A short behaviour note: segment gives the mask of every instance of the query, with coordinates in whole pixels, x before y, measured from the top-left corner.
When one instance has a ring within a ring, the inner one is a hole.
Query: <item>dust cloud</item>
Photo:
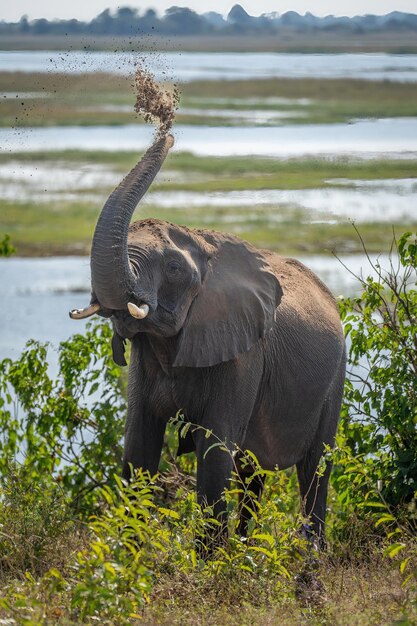
[[[157,128],[157,137],[165,137],[172,127],[178,107],[179,99],[179,93],[178,89],[175,85],[171,88],[166,88],[158,84],[154,76],[147,70],[140,66],[138,66],[135,73],[134,82],[134,86],[136,94],[136,101],[134,107],[135,112],[141,115],[146,122],[155,124]]]

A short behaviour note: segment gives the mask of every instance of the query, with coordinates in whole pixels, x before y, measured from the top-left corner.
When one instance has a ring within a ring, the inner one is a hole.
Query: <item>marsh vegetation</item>
[[[281,78],[277,79],[225,80],[196,81],[182,84],[180,106],[175,122],[196,125],[253,125],[254,113],[267,112],[258,121],[258,125],[329,123],[344,122],[360,118],[377,118],[410,117],[417,115],[417,83],[346,79],[316,78]],[[94,73],[83,74],[35,73],[20,73],[0,72],[0,92],[11,95],[0,99],[0,125],[5,126],[26,127],[60,125],[119,125],[144,122],[133,110],[134,99],[131,76]]]
[[[344,160],[328,161],[310,159],[285,161],[248,157],[235,158],[205,157],[175,152],[167,161],[167,171],[157,179],[147,201],[141,208],[140,217],[154,216],[176,223],[233,232],[259,246],[275,249],[285,254],[310,254],[335,251],[340,253],[361,251],[361,244],[346,215],[339,215],[324,205],[322,210],[313,210],[305,197],[282,196],[268,201],[268,190],[294,191],[323,190],[323,201],[327,189],[340,194],[349,190],[353,195],[353,203],[358,203],[363,196],[372,202],[372,193],[378,193],[378,180],[382,185],[386,179],[401,182],[415,178],[415,162],[411,160],[348,162]],[[3,184],[0,224],[4,232],[10,233],[21,255],[75,254],[88,253],[98,208],[125,171],[134,165],[137,153],[122,153],[66,151],[62,153],[27,153],[12,156],[0,155],[0,178]],[[392,238],[392,222],[398,233],[414,227],[417,222],[411,187],[409,200],[405,196],[402,209],[389,221],[383,216],[383,209],[378,210],[378,197],[374,201],[375,210],[363,211],[364,217],[359,216],[361,229],[371,253],[387,248]],[[373,181],[376,187],[361,190],[359,181]],[[254,192],[253,202],[245,201],[244,192]],[[55,180],[50,182],[51,167],[55,170]],[[45,194],[45,185],[50,190]]]
[[[174,152],[168,161],[169,172],[157,180],[147,204],[140,215],[153,215],[170,221],[223,230],[230,230],[260,246],[271,247],[285,253],[357,252],[361,246],[346,216],[359,221],[370,251],[377,251],[387,246],[392,236],[391,222],[399,232],[415,227],[417,216],[412,198],[398,188],[392,195],[392,207],[398,197],[398,214],[388,221],[382,196],[383,180],[413,180],[416,175],[416,160],[412,153],[407,160],[381,153],[364,161],[345,152],[337,157],[295,156],[287,160],[244,156],[254,145],[239,148],[243,156],[219,157],[201,154]],[[35,148],[23,153],[20,146],[45,127],[55,129],[57,133],[50,146],[59,138],[61,128],[73,134],[77,129],[98,127],[101,137],[109,129],[126,128],[126,124],[140,125],[144,120],[133,111],[134,97],[131,77],[114,74],[0,72],[0,89],[4,96],[0,101],[1,125],[15,128],[11,143],[20,153],[0,152],[0,175],[2,183],[0,229],[12,235],[21,255],[88,253],[97,209],[121,176],[137,159],[138,151],[117,151],[118,132],[109,142],[116,147],[110,152],[94,150],[44,149]],[[195,136],[211,129],[219,135],[219,126],[251,131],[254,127],[285,125],[305,127],[309,134],[316,123],[322,137],[332,135],[332,125],[368,118],[404,118],[405,122],[417,115],[417,83],[313,78],[191,81],[181,84],[181,99],[175,122],[181,125],[180,140],[195,126]],[[336,202],[347,207],[343,213],[329,211],[330,200],[318,211],[305,196],[284,195],[267,198],[271,190],[329,190],[333,188]],[[381,133],[396,136],[388,120],[385,128],[372,130],[371,152]],[[258,193],[251,208],[249,197],[240,203],[237,193]],[[358,181],[379,181],[382,187],[365,188]],[[311,150],[320,152],[320,142],[312,138]],[[48,173],[52,167],[56,173],[52,180]],[[302,145],[302,131],[296,137]],[[342,194],[350,189],[350,199]]]

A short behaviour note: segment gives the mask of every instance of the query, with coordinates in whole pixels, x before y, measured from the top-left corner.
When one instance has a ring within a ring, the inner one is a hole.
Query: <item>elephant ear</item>
[[[116,364],[120,366],[126,366],[127,364],[125,357],[125,340],[115,331],[114,331],[111,344],[112,348],[112,353],[113,359]]]
[[[178,349],[174,363],[175,367],[206,367],[230,360],[247,351],[272,328],[275,317],[275,311],[281,300],[282,290],[278,280],[260,252],[241,240],[230,238],[225,238],[210,261],[199,293],[193,301],[178,340]]]

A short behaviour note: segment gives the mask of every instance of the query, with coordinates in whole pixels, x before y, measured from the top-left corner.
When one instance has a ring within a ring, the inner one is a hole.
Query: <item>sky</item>
[[[169,6],[186,6],[200,13],[213,10],[226,15],[237,0],[145,0],[141,2],[134,0],[70,0],[54,0],[13,0],[3,4],[0,14],[0,20],[11,21],[18,21],[22,15],[27,15],[31,19],[41,18],[54,19],[67,19],[76,18],[87,22],[107,8],[114,10],[121,6],[128,6],[139,9],[142,14],[146,8],[153,7],[161,16]],[[281,14],[291,9],[302,14],[308,11],[319,16],[331,14],[336,15],[342,15],[385,14],[395,10],[404,12],[417,13],[417,0],[340,0],[336,2],[332,0],[267,0],[242,0],[238,2],[252,15],[275,11]]]

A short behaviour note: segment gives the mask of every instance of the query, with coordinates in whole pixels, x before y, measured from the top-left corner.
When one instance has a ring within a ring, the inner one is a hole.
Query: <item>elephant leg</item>
[[[226,502],[223,496],[224,490],[229,487],[233,472],[236,468],[235,452],[243,445],[249,422],[253,412],[263,368],[263,356],[261,350],[241,354],[238,359],[220,364],[216,368],[206,387],[207,393],[203,409],[200,414],[199,427],[192,432],[197,456],[197,494],[199,503],[212,507],[214,516],[220,523],[207,538],[208,543],[213,547],[227,538],[227,517]]]
[[[253,517],[252,511],[256,511],[264,487],[265,477],[261,475],[245,475],[240,475],[242,491],[239,494],[239,523],[237,531],[240,536],[247,537],[248,525],[249,522]]]
[[[152,477],[157,473],[162,450],[166,423],[154,416],[151,411],[141,410],[128,417],[125,433],[125,439],[123,460],[122,475],[124,479],[129,480],[132,478],[132,471],[139,468],[149,472]]]
[[[332,463],[326,461],[324,468],[319,465],[324,453],[324,446],[329,445],[333,448],[339,417],[343,391],[344,377],[344,369],[340,369],[340,375],[336,380],[322,408],[319,427],[313,443],[305,456],[297,465],[298,478],[302,503],[303,514],[310,519],[310,525],[303,528],[308,538],[318,541],[318,548],[325,548],[326,543],[325,536],[325,523],[328,486]]]
[[[166,421],[156,414],[145,399],[151,394],[151,389],[147,378],[139,367],[139,363],[141,359],[139,342],[135,338],[132,342],[128,384],[128,411],[125,429],[125,436],[122,475],[127,480],[132,479],[132,470],[140,468],[149,472],[152,476],[157,473],[162,450]]]
[[[233,459],[231,451],[224,445],[219,445],[220,435],[207,437],[205,431],[199,431],[193,434],[196,445],[197,463],[197,499],[202,508],[211,507],[213,511],[213,516],[220,524],[209,528],[205,539],[207,555],[211,553],[214,548],[225,541],[227,537],[227,520],[226,503],[223,496],[225,489],[229,487],[233,469]]]
[[[331,468],[331,464],[327,462],[324,471],[319,467],[321,455],[323,451],[322,446],[317,450],[311,451],[306,455],[302,461],[297,464],[297,469],[303,513],[310,520],[310,524],[303,526],[303,531],[309,539],[317,540],[320,548],[325,548],[325,524],[328,484]]]
[[[236,433],[231,426],[225,421],[212,428],[206,427],[196,429],[193,433],[197,458],[197,499],[202,508],[210,507],[216,523],[207,525],[204,539],[200,551],[202,558],[208,558],[217,546],[224,544],[227,540],[228,533],[227,524],[227,509],[224,491],[229,488],[233,472],[236,468],[233,452],[235,443],[239,444]],[[213,434],[209,435],[210,430]]]
[[[302,568],[296,578],[296,596],[302,603],[311,602],[315,597],[319,598],[324,590],[318,574],[320,567],[320,560],[316,552],[325,550],[326,546],[325,528],[326,506],[329,476],[331,471],[331,463],[326,463],[324,469],[319,466],[323,451],[323,443],[317,442],[310,450],[303,460],[297,464],[297,469],[303,513],[310,521],[302,525],[301,534],[307,541],[307,550],[304,555]]]

